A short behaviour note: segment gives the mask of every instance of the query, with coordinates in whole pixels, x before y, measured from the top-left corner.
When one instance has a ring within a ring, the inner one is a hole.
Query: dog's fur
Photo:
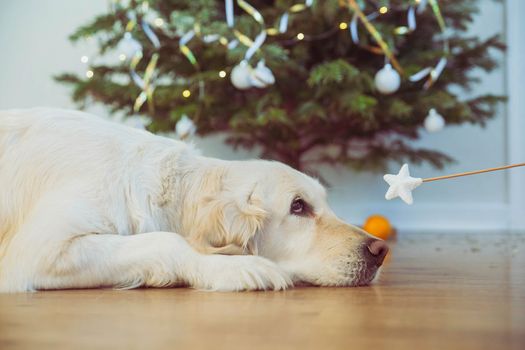
[[[97,287],[131,288],[141,286],[156,287],[182,285],[211,290],[285,289],[300,280],[318,285],[348,286],[366,284],[374,278],[378,267],[367,264],[362,248],[369,236],[361,230],[340,221],[327,206],[325,190],[317,181],[281,163],[268,161],[226,161],[204,157],[184,143],[119,125],[82,112],[42,109],[0,111],[0,292],[15,292],[48,289]],[[298,196],[308,203],[308,210],[302,216],[290,213],[290,204]]]

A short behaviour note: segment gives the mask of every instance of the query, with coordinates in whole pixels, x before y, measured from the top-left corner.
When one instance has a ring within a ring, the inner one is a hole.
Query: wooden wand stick
[[[422,182],[428,182],[446,179],[459,177],[477,174],[495,171],[507,169],[517,167],[525,166],[525,163],[517,163],[519,164],[515,164],[504,166],[498,167],[479,170],[448,175],[429,178],[423,179]]]

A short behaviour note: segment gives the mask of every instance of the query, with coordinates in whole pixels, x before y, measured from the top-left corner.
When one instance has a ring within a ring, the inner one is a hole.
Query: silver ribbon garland
[[[130,62],[130,75],[134,84],[142,90],[138,97],[136,99],[133,108],[135,112],[139,111],[142,106],[146,101],[150,101],[150,109],[153,110],[153,106],[152,102],[155,86],[153,82],[155,73],[155,69],[158,61],[159,56],[157,52],[154,53],[147,65],[143,77],[138,74],[136,70],[138,64],[143,57],[142,49],[135,53]],[[140,26],[143,31],[156,50],[160,48],[161,44],[157,36],[146,21],[143,18],[140,22]],[[137,24],[137,17],[135,12],[130,11],[127,15],[129,21],[126,26],[126,31],[131,37],[131,32]]]

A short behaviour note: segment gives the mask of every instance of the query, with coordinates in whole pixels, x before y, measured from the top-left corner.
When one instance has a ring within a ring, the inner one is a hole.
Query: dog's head
[[[190,193],[191,200],[187,200],[191,207],[185,210],[193,215],[185,215],[183,228],[190,242],[198,249],[207,253],[232,254],[251,254],[263,256],[277,263],[296,280],[317,285],[348,286],[365,285],[373,280],[388,250],[385,242],[373,238],[362,230],[339,220],[327,204],[325,189],[318,181],[279,162],[261,161],[240,162],[229,162],[206,172],[200,185]]]

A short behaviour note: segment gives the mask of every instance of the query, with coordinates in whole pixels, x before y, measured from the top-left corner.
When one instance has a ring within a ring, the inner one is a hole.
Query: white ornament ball
[[[182,117],[177,123],[175,127],[175,131],[177,135],[180,139],[184,139],[195,134],[197,128],[193,121],[186,115],[183,115]]]
[[[232,84],[237,88],[242,90],[250,88],[252,85],[251,80],[251,76],[253,69],[246,61],[242,61],[232,69],[230,76]]]
[[[376,73],[375,78],[375,85],[379,92],[383,94],[390,94],[398,90],[401,81],[400,77],[398,73],[390,64],[386,64],[383,68]]]
[[[445,125],[445,120],[435,109],[431,108],[427,116],[424,121],[424,125],[425,129],[429,132],[437,132],[443,129]]]
[[[258,62],[256,69],[255,67],[252,72],[250,79],[252,85],[259,88],[263,88],[267,86],[275,83],[275,78],[271,70],[266,66],[264,61],[262,60]]]

